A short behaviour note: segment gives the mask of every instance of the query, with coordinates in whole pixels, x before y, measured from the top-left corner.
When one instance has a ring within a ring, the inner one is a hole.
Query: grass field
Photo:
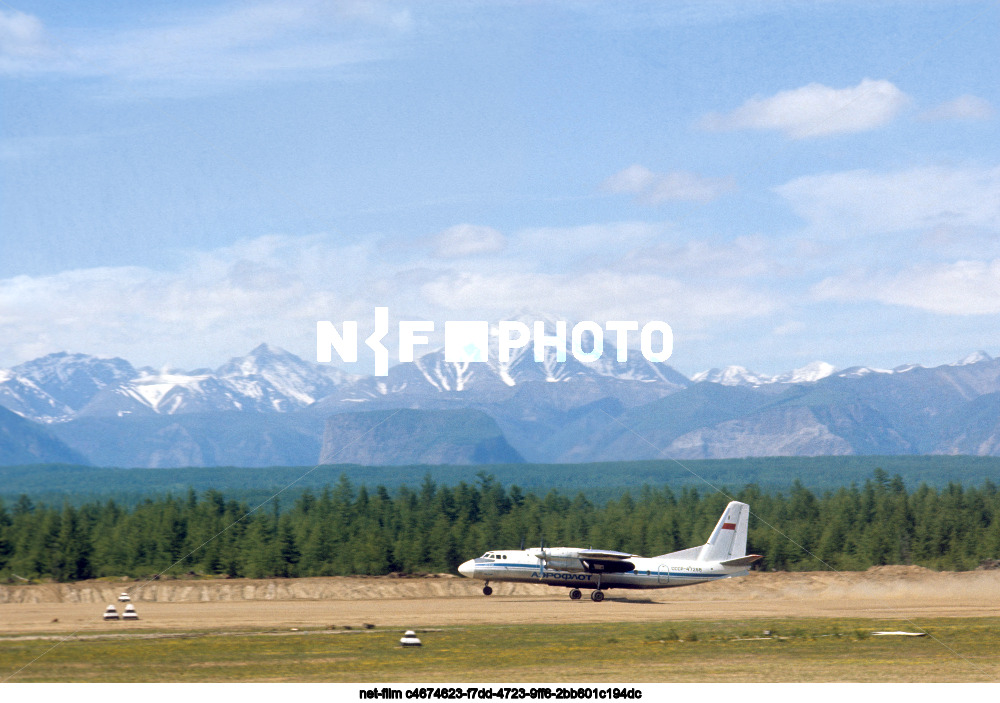
[[[270,632],[237,632],[145,633],[135,636],[109,635],[69,640],[9,637],[0,642],[0,680],[23,682],[242,682],[250,681],[341,682],[632,682],[719,681],[742,682],[812,681],[907,682],[997,681],[1000,677],[1000,618],[940,618],[921,621],[929,637],[877,637],[870,634],[878,630],[913,630],[913,624],[893,620],[803,618],[782,620],[700,621],[560,625],[468,626],[419,631],[423,648],[400,648],[398,630],[314,630]]]

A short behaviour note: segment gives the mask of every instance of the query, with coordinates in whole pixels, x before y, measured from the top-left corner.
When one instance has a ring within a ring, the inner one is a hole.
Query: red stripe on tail
[[[723,530],[735,530],[736,528],[736,524],[734,523],[725,523],[721,526]]]

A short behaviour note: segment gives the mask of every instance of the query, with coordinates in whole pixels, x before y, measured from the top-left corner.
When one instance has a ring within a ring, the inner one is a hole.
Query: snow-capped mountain
[[[918,369],[924,369],[928,367],[915,363],[908,363],[889,369],[884,369],[868,367],[851,367],[834,374],[838,377],[845,378],[857,378],[873,374],[881,374],[885,375],[902,374]],[[969,365],[969,363],[977,363],[973,362],[966,363],[962,361],[955,362],[945,365],[953,367]],[[987,355],[985,358],[979,360],[991,360]]]
[[[517,387],[535,383],[606,385],[636,384],[644,389],[638,398],[652,399],[686,387],[690,381],[667,365],[650,363],[634,350],[629,353],[627,362],[617,363],[615,348],[607,344],[602,358],[592,363],[579,363],[567,348],[566,361],[558,361],[555,348],[547,347],[543,361],[536,363],[531,346],[513,350],[509,362],[497,363],[495,354],[485,363],[447,362],[441,349],[424,354],[414,362],[391,367],[388,377],[352,376],[333,366],[308,362],[282,349],[262,344],[245,356],[235,358],[214,370],[136,369],[122,359],[103,359],[80,354],[53,354],[0,372],[0,404],[27,418],[44,423],[63,422],[73,418],[218,412],[225,411],[283,413],[312,408],[334,413],[355,405],[395,397],[422,397],[462,393],[469,401],[491,402],[510,396]]]
[[[386,377],[350,375],[333,366],[308,362],[282,349],[265,344],[213,370],[136,369],[124,359],[94,357],[81,354],[56,353],[0,371],[0,404],[25,417],[42,423],[61,422],[77,417],[194,413],[227,411],[281,413],[311,408],[332,412],[394,398],[421,398],[462,394],[470,402],[496,402],[512,396],[518,387],[538,383],[566,385],[565,394],[588,387],[588,396],[630,396],[622,388],[639,389],[635,402],[647,402],[700,382],[756,388],[778,384],[808,384],[832,377],[848,379],[872,375],[897,375],[924,368],[918,364],[903,365],[890,370],[856,366],[839,372],[830,364],[818,361],[779,375],[759,374],[737,365],[697,373],[689,380],[668,365],[649,362],[635,350],[629,350],[627,362],[617,362],[615,348],[606,342],[602,357],[593,363],[578,362],[567,347],[565,361],[558,361],[555,347],[546,347],[543,361],[536,362],[531,345],[512,350],[509,362],[498,363],[494,349],[486,363],[447,362],[441,349],[431,351],[410,364],[394,365]],[[994,361],[981,350],[947,366],[956,370]]]
[[[890,374],[894,373],[893,370],[864,367],[851,367],[843,370],[836,374],[837,377],[842,378],[858,378],[866,376],[870,374]]]
[[[286,412],[306,407],[331,394],[339,385],[356,379],[336,368],[309,363],[286,351],[262,344],[243,357],[237,357],[215,370],[186,371],[167,369],[134,368],[121,358],[105,359],[79,354],[53,354],[0,372],[0,404],[25,417],[42,423],[61,422],[80,416],[122,416],[136,414],[166,414],[225,411]]]
[[[755,373],[741,366],[731,365],[721,369],[715,368],[694,374],[690,379],[694,382],[703,382],[714,383],[727,386],[758,386],[773,383],[773,377]]]
[[[307,362],[297,356],[279,348],[261,344],[244,357],[236,357],[214,371],[185,373],[181,371],[141,369],[136,377],[112,390],[110,394],[133,401],[157,414],[228,411],[267,412],[289,412],[307,407],[334,392],[337,386],[355,378],[335,368]],[[107,414],[105,406],[117,399],[96,398],[85,414]],[[138,408],[121,408],[129,413]]]
[[[448,363],[440,349],[391,368],[387,377],[349,376],[329,365],[314,364],[266,344],[213,370],[136,369],[122,359],[104,359],[78,354],[53,354],[0,372],[0,404],[17,414],[7,416],[8,456],[52,461],[72,455],[103,466],[306,465],[337,450],[374,413],[410,408],[428,446],[456,436],[424,413],[459,410],[473,413],[437,417],[491,417],[514,454],[532,462],[596,461],[632,459],[835,454],[959,453],[1000,455],[1000,361],[980,352],[955,363],[928,368],[912,363],[889,370],[858,367],[838,371],[820,361],[781,375],[765,376],[735,366],[698,374],[691,382],[665,364],[652,364],[630,350],[628,362],[616,363],[614,349],[606,344],[602,360],[582,364],[569,353],[562,362],[551,347],[538,363],[531,348],[517,349],[507,363]],[[356,456],[384,457],[386,447],[355,446]],[[339,429],[324,440],[324,428],[336,414]]]
[[[569,334],[562,350],[563,360],[554,346],[545,346],[542,360],[536,361],[532,344],[510,350],[508,361],[499,362],[498,329],[492,328],[488,359],[483,362],[451,362],[446,360],[443,348],[432,350],[410,363],[391,367],[387,377],[364,377],[342,384],[336,393],[319,404],[325,410],[333,410],[345,404],[362,404],[397,397],[423,398],[462,393],[469,402],[493,402],[512,396],[518,388],[534,384],[559,384],[567,387],[561,392],[571,395],[582,386],[629,384],[644,388],[637,398],[650,399],[669,394],[690,385],[690,381],[665,363],[651,363],[636,350],[628,350],[626,361],[617,362],[617,349],[605,339],[601,357],[593,362],[582,363],[573,356]],[[554,335],[556,321],[541,315],[526,313],[512,318],[530,325],[531,320],[540,320],[546,324],[546,334]],[[586,350],[592,349],[592,340],[585,338],[582,344]]]
[[[980,350],[972,353],[960,360],[949,364],[951,366],[965,366],[979,363],[985,361],[991,361],[992,357],[983,351]]]
[[[104,389],[116,387],[136,375],[136,370],[126,361],[119,358],[99,358],[86,355],[61,352],[47,355],[0,372],[0,404],[20,415],[40,422],[53,422],[70,417],[86,406],[95,395]]]
[[[812,383],[832,375],[837,369],[832,365],[828,363],[820,361],[816,361],[801,367],[777,376],[776,375],[774,383]]]
[[[833,365],[819,360],[778,375],[761,374],[736,365],[712,369],[694,374],[690,380],[695,383],[706,382],[729,386],[763,387],[773,384],[788,384],[813,383],[828,377],[835,376],[839,378],[858,378],[873,374],[900,374],[927,367],[916,363],[903,364],[892,369],[883,369],[857,366],[838,371]],[[994,359],[984,352],[976,352],[960,360],[946,365],[953,367],[967,366]]]
[[[232,359],[225,365],[216,370],[214,375],[224,384],[238,392],[241,398],[253,399],[252,406],[270,411],[285,412],[310,406],[318,400],[331,394],[339,385],[357,378],[333,366],[310,363],[282,349],[261,344],[245,356]]]
[[[310,363],[282,349],[261,344],[245,356],[232,359],[225,365],[216,370],[215,375],[240,390],[245,396],[267,399],[275,410],[280,411],[292,409],[280,406],[284,399],[292,399],[297,407],[305,407],[332,392],[337,385],[356,378],[333,366]]]
[[[695,374],[691,379],[692,382],[707,382],[730,386],[743,386],[758,387],[766,385],[780,383],[784,384],[811,383],[830,376],[836,371],[836,367],[821,361],[816,361],[804,366],[782,374],[771,376],[756,373],[741,366],[728,366],[722,369],[715,368]]]

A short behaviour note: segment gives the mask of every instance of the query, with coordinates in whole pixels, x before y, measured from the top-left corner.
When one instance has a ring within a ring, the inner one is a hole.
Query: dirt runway
[[[423,578],[364,578],[346,577],[257,580],[183,580],[146,583],[95,581],[67,584],[0,586],[0,635],[54,633],[83,635],[113,631],[120,632],[315,628],[362,628],[367,624],[379,627],[424,628],[470,624],[538,624],[803,617],[862,617],[880,620],[911,620],[918,626],[920,618],[1000,616],[1000,571],[934,572],[917,567],[876,567],[865,572],[761,573],[698,586],[644,591],[609,590],[605,602],[569,601],[566,589],[526,584],[496,584],[495,595],[483,597],[480,582],[446,576]],[[140,620],[103,622],[100,615],[110,602],[123,609],[116,597],[127,588]]]

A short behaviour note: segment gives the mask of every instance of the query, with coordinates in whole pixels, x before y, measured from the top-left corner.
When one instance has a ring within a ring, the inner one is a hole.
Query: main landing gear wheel
[[[591,594],[591,599],[595,602],[600,602],[604,600],[605,596],[602,590],[594,590]]]
[[[487,585],[483,587],[482,591],[485,596],[489,596],[493,594],[493,589],[489,586]]]
[[[575,600],[579,600],[582,596],[582,592],[578,589],[573,588],[569,593],[570,599]]]

